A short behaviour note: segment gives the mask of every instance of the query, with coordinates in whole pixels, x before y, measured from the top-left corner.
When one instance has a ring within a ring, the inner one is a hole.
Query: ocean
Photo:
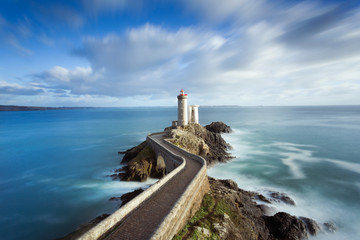
[[[103,213],[110,213],[118,209],[118,203],[109,201],[110,197],[116,197],[140,187],[145,188],[157,180],[151,179],[145,183],[112,181],[109,175],[120,166],[121,157],[116,153],[133,147],[145,139],[148,133],[161,131],[177,118],[177,107],[139,107],[137,108],[105,108],[14,112],[0,112],[0,239],[53,239],[66,235],[80,225]],[[320,223],[331,222],[337,225],[337,233],[324,233],[312,239],[357,239],[360,233],[360,106],[266,107],[224,107],[199,107],[200,124],[205,125],[215,121],[222,121],[231,126],[234,132],[222,135],[233,147],[231,153],[237,157],[227,164],[218,164],[208,170],[210,176],[218,178],[230,178],[236,181],[240,188],[259,192],[265,195],[271,190],[285,193],[295,200],[297,206],[290,206],[283,203],[277,203],[273,206],[279,211],[285,211],[295,215],[313,218]]]

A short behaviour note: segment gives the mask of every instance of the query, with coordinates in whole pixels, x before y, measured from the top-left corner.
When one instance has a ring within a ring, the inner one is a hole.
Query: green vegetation
[[[234,214],[230,207],[226,202],[221,199],[217,199],[213,198],[210,194],[206,194],[203,199],[201,207],[178,234],[174,236],[173,240],[192,239],[211,239],[216,240],[220,239],[218,234],[213,225],[213,223],[218,223],[223,221],[224,213],[231,217],[235,215]],[[209,230],[209,235],[205,236],[205,234],[200,231],[195,227],[200,227]]]

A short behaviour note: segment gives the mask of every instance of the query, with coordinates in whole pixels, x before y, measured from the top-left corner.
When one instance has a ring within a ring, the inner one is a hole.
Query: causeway
[[[165,149],[185,159],[185,167],[171,179],[155,192],[135,209],[125,217],[109,232],[103,235],[100,239],[116,240],[121,239],[142,240],[154,238],[155,233],[174,207],[181,196],[186,192],[187,188],[191,183],[203,166],[200,162],[194,159],[189,155],[180,150],[176,147],[170,144],[165,142],[163,134],[155,134],[150,137]]]

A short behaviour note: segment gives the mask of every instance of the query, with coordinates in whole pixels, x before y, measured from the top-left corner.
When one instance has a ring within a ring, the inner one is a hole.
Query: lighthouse
[[[188,117],[187,100],[187,93],[186,95],[183,89],[182,89],[177,97],[178,99],[178,126],[184,126],[188,124]]]

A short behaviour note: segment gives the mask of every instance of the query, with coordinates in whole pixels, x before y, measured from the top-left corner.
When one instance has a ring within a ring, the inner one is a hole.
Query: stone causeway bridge
[[[206,170],[206,162],[202,157],[190,153],[180,148],[165,140],[164,132],[149,134],[146,140],[156,154],[158,161],[165,162],[167,175],[158,181],[136,197],[77,239],[84,240],[107,239],[145,240],[148,239],[162,239],[166,240],[170,239],[180,230],[184,227],[187,221],[200,207],[202,199],[205,194],[209,189],[209,185]]]

